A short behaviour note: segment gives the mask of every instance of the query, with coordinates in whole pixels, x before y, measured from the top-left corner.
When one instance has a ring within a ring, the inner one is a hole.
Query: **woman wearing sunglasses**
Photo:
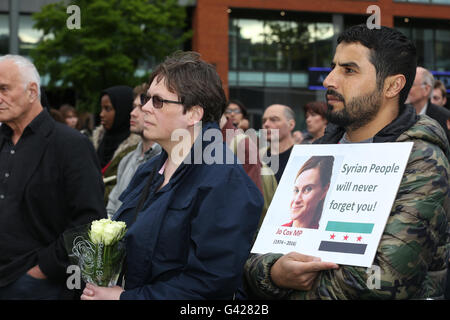
[[[127,256],[124,269],[125,287],[101,288],[88,283],[81,298],[86,300],[105,299],[231,299],[241,290],[243,267],[249,253],[263,205],[263,198],[261,193],[242,168],[234,156],[234,164],[225,164],[227,148],[222,141],[218,122],[226,106],[226,100],[219,76],[213,66],[201,60],[196,52],[179,52],[168,58],[154,70],[149,80],[150,88],[142,98],[144,117],[144,136],[158,143],[163,149],[162,153],[144,164],[138,169],[129,186],[121,196],[123,204],[113,218],[127,222]],[[208,150],[217,150],[217,154],[223,154],[223,160],[206,164],[202,156]],[[204,133],[209,129],[217,130],[221,139],[202,139]]]
[[[248,129],[249,127],[248,113],[246,108],[243,103],[237,100],[230,100],[227,107],[225,111],[225,115],[227,119],[231,119],[233,123],[233,124],[236,128],[244,130],[244,131]]]

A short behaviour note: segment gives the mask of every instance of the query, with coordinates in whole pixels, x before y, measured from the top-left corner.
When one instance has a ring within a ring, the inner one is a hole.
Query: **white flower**
[[[103,219],[97,220],[92,222],[91,226],[90,235],[91,241],[96,244],[102,243],[107,246],[110,245],[121,238],[125,232],[126,224],[121,221],[113,221],[109,219]]]

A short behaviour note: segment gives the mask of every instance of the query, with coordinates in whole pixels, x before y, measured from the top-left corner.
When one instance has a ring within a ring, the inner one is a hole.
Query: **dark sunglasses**
[[[242,113],[241,110],[237,109],[233,110],[234,109],[227,109],[225,112],[225,114],[229,114],[233,113],[238,114]]]
[[[151,98],[152,100],[153,108],[160,109],[163,107],[163,103],[168,103],[183,104],[183,103],[179,101],[167,100],[163,99],[158,96],[154,95],[155,96],[149,96],[145,93],[140,95],[141,107],[142,108]]]

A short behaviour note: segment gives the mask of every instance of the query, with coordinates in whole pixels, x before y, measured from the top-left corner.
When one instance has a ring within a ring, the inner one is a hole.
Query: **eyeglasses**
[[[154,95],[155,96],[149,96],[146,94],[141,94],[140,97],[141,105],[141,109],[151,98],[152,100],[153,108],[160,109],[163,107],[163,103],[168,103],[183,104],[183,103],[179,101],[167,100],[163,99],[158,96]]]
[[[225,112],[225,114],[232,114],[230,113],[240,114],[241,112],[241,110],[237,109],[227,109]]]

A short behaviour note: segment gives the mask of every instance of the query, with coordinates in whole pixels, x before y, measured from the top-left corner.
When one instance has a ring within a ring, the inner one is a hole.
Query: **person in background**
[[[70,127],[75,129],[77,128],[78,120],[79,120],[76,111],[74,107],[68,104],[63,104],[59,109],[59,111],[62,115],[66,124]]]
[[[292,134],[294,141],[295,144],[301,144],[303,142],[304,138],[304,134],[299,130],[296,130],[292,132]]]
[[[243,103],[238,100],[230,100],[228,103],[227,107],[225,110],[225,115],[227,119],[231,119],[232,122],[235,127],[244,131],[246,131],[249,127],[248,113],[246,108]]]
[[[379,29],[369,29],[364,23],[345,30],[337,39],[337,45],[330,72],[322,84],[327,88],[326,96],[328,108],[327,118],[329,122],[324,136],[315,143],[322,144],[404,142],[414,142],[406,168],[374,258],[373,265],[379,267],[379,286],[372,286],[370,271],[363,267],[341,266],[299,253],[252,255],[246,263],[245,276],[251,292],[259,298],[289,299],[412,299],[443,298],[447,268],[449,236],[447,232],[449,224],[448,215],[450,211],[449,186],[450,165],[448,160],[450,146],[440,125],[427,116],[417,115],[413,107],[404,103],[415,78],[417,55],[414,43],[397,30],[383,26]]]
[[[94,116],[92,113],[88,112],[79,112],[78,115],[78,120],[76,128],[78,130],[83,134],[92,140],[92,135],[94,128]]]
[[[101,94],[101,106],[102,110],[100,114],[101,125],[94,130],[92,139],[101,165],[105,184],[105,196],[104,194],[105,205],[107,205],[109,195],[116,182],[117,169],[120,161],[125,155],[135,149],[140,140],[140,136],[130,132],[130,116],[133,106],[133,88],[126,86],[115,86],[104,90]]]
[[[266,108],[263,115],[262,124],[266,134],[265,138],[270,145],[268,148],[262,147],[259,152],[262,160],[269,159],[266,164],[273,169],[278,184],[279,183],[287,163],[294,144],[294,140],[292,136],[292,132],[295,126],[295,115],[292,109],[287,106],[279,104],[275,104]],[[278,159],[274,159],[275,156]]]
[[[251,138],[243,133],[240,133],[234,125],[231,118],[226,118],[225,113],[221,118],[219,124],[222,133],[223,141],[225,142],[238,158],[242,165],[244,170],[259,189],[263,193],[261,175],[261,163],[259,158],[257,146],[256,145]],[[233,134],[230,134],[229,130],[231,130]]]
[[[431,99],[431,103],[432,103],[438,106],[445,107],[446,103],[447,103],[447,99],[446,94],[447,96],[446,88],[442,82],[443,81],[437,80],[434,83],[432,95]],[[449,129],[450,131],[450,118],[447,118],[446,123],[448,131]]]
[[[417,67],[415,80],[409,92],[406,102],[407,104],[411,104],[415,109],[417,114],[422,115],[426,115],[439,123],[446,133],[447,138],[450,142],[450,131],[447,126],[447,121],[450,117],[450,111],[444,108],[434,105],[431,101],[433,91],[434,77],[428,70],[422,67]]]
[[[264,204],[258,226],[259,229],[274,195],[277,184],[275,177],[272,171],[262,163],[259,157],[258,146],[254,141],[258,141],[256,137],[252,137],[239,131],[233,124],[231,119],[227,119],[224,113],[220,120],[219,125],[221,129],[223,140],[236,156],[242,165],[244,170],[262,193],[264,200]]]
[[[134,98],[130,121],[130,129],[131,133],[139,135],[141,137],[141,141],[137,144],[136,148],[123,157],[118,165],[116,183],[109,195],[106,209],[109,217],[111,217],[118,210],[122,203],[119,199],[119,197],[126,188],[130,182],[138,167],[143,163],[147,161],[161,152],[161,147],[156,143],[146,138],[143,133],[144,131],[144,114],[142,110],[142,95],[145,95],[149,87],[149,85],[145,83],[134,88],[133,92]]]
[[[316,102],[310,102],[305,105],[304,109],[307,128],[308,134],[304,138],[302,142],[304,144],[310,144],[319,138],[323,136],[328,122],[326,118],[327,106],[325,102],[314,101]]]
[[[84,225],[94,220],[107,217],[102,199],[104,190],[99,163],[92,145],[88,138],[53,119],[40,102],[40,77],[34,65],[26,58],[16,55],[0,56],[0,120],[2,124],[0,131],[0,299],[50,299],[69,298],[71,294],[66,288],[67,268],[70,264],[65,248],[63,236],[64,232],[75,227]]]
[[[445,106],[447,102],[447,91],[445,86],[442,81],[438,80],[435,80],[434,82],[432,94],[431,99],[431,103],[432,103],[438,106],[445,107]]]
[[[219,129],[218,122],[226,107],[226,99],[219,76],[213,66],[201,60],[197,52],[176,52],[155,68],[149,79],[150,86],[143,102],[144,122],[144,134],[146,138],[161,145],[163,151],[138,169],[131,182],[120,198],[123,204],[113,218],[127,223],[128,230],[125,236],[127,253],[125,264],[125,289],[118,286],[107,288],[87,284],[81,298],[87,300],[107,299],[138,300],[174,299],[179,300],[208,299],[232,299],[242,284],[243,266],[248,256],[263,204],[261,193],[234,156],[232,165],[225,161],[227,148],[222,139],[203,139],[204,135],[210,128],[216,133]],[[198,156],[205,155],[206,148],[210,150],[220,150],[212,160],[201,157],[201,161],[194,161]],[[183,134],[183,138],[174,139],[174,131]]]
[[[66,124],[66,123],[62,114],[57,110],[53,108],[49,108],[51,109],[48,109],[49,114],[51,115],[53,119],[57,122]]]

